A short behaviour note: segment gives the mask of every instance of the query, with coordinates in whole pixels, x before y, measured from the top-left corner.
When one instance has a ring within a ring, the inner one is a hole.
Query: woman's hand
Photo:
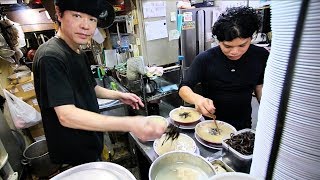
[[[166,125],[157,123],[158,122],[148,120],[147,118],[140,116],[133,116],[130,123],[131,126],[130,131],[137,137],[141,140],[143,141],[147,141],[147,140],[160,138],[165,132],[166,128]]]
[[[215,112],[215,107],[212,100],[207,98],[205,98],[201,96],[199,97],[195,100],[195,107],[197,111],[206,116],[211,117]]]
[[[138,111],[139,107],[139,106],[144,107],[144,105],[140,98],[135,94],[131,93],[122,93],[120,99],[120,101],[124,103],[125,104],[130,105],[133,109],[137,109]]]

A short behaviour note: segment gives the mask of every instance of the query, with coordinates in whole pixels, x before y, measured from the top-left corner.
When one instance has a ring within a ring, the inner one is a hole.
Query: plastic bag
[[[6,99],[12,119],[16,128],[20,129],[27,128],[33,126],[37,124],[41,121],[41,114],[34,108],[19,98],[7,91],[8,90],[3,89],[4,95]]]

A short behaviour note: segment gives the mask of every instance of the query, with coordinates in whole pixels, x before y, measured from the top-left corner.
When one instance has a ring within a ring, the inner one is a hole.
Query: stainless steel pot
[[[177,151],[173,151],[165,154],[157,158],[151,165],[149,172],[149,180],[162,179],[168,179],[172,180],[177,179],[183,179],[192,176],[196,179],[208,179],[216,174],[213,167],[211,163],[206,160],[202,157],[193,153]]]
[[[52,163],[49,157],[49,151],[48,153],[47,143],[45,139],[35,142],[30,145],[24,150],[23,155],[24,159],[22,161],[23,164],[28,167],[28,169],[31,173],[32,174],[38,177],[47,177],[51,175],[57,171],[60,167],[60,165]]]
[[[81,180],[86,180],[90,179],[99,180],[136,180],[136,179],[130,171],[119,165],[114,163],[108,162],[90,162],[92,163],[81,164],[83,165],[76,166],[61,173],[57,175],[50,179],[51,180],[64,180],[68,179]]]

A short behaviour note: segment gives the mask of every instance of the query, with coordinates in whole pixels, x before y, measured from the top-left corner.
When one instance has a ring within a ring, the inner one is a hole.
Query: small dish
[[[229,172],[236,172],[233,169],[224,162],[222,160],[216,159],[211,162],[211,163],[213,166],[217,175],[218,174]]]

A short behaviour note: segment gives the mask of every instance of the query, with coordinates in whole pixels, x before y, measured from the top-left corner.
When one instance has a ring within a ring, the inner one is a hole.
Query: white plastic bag
[[[19,98],[7,91],[8,90],[3,89],[4,95],[6,99],[12,119],[16,128],[20,129],[27,128],[33,126],[37,124],[41,121],[41,114],[34,108]]]

